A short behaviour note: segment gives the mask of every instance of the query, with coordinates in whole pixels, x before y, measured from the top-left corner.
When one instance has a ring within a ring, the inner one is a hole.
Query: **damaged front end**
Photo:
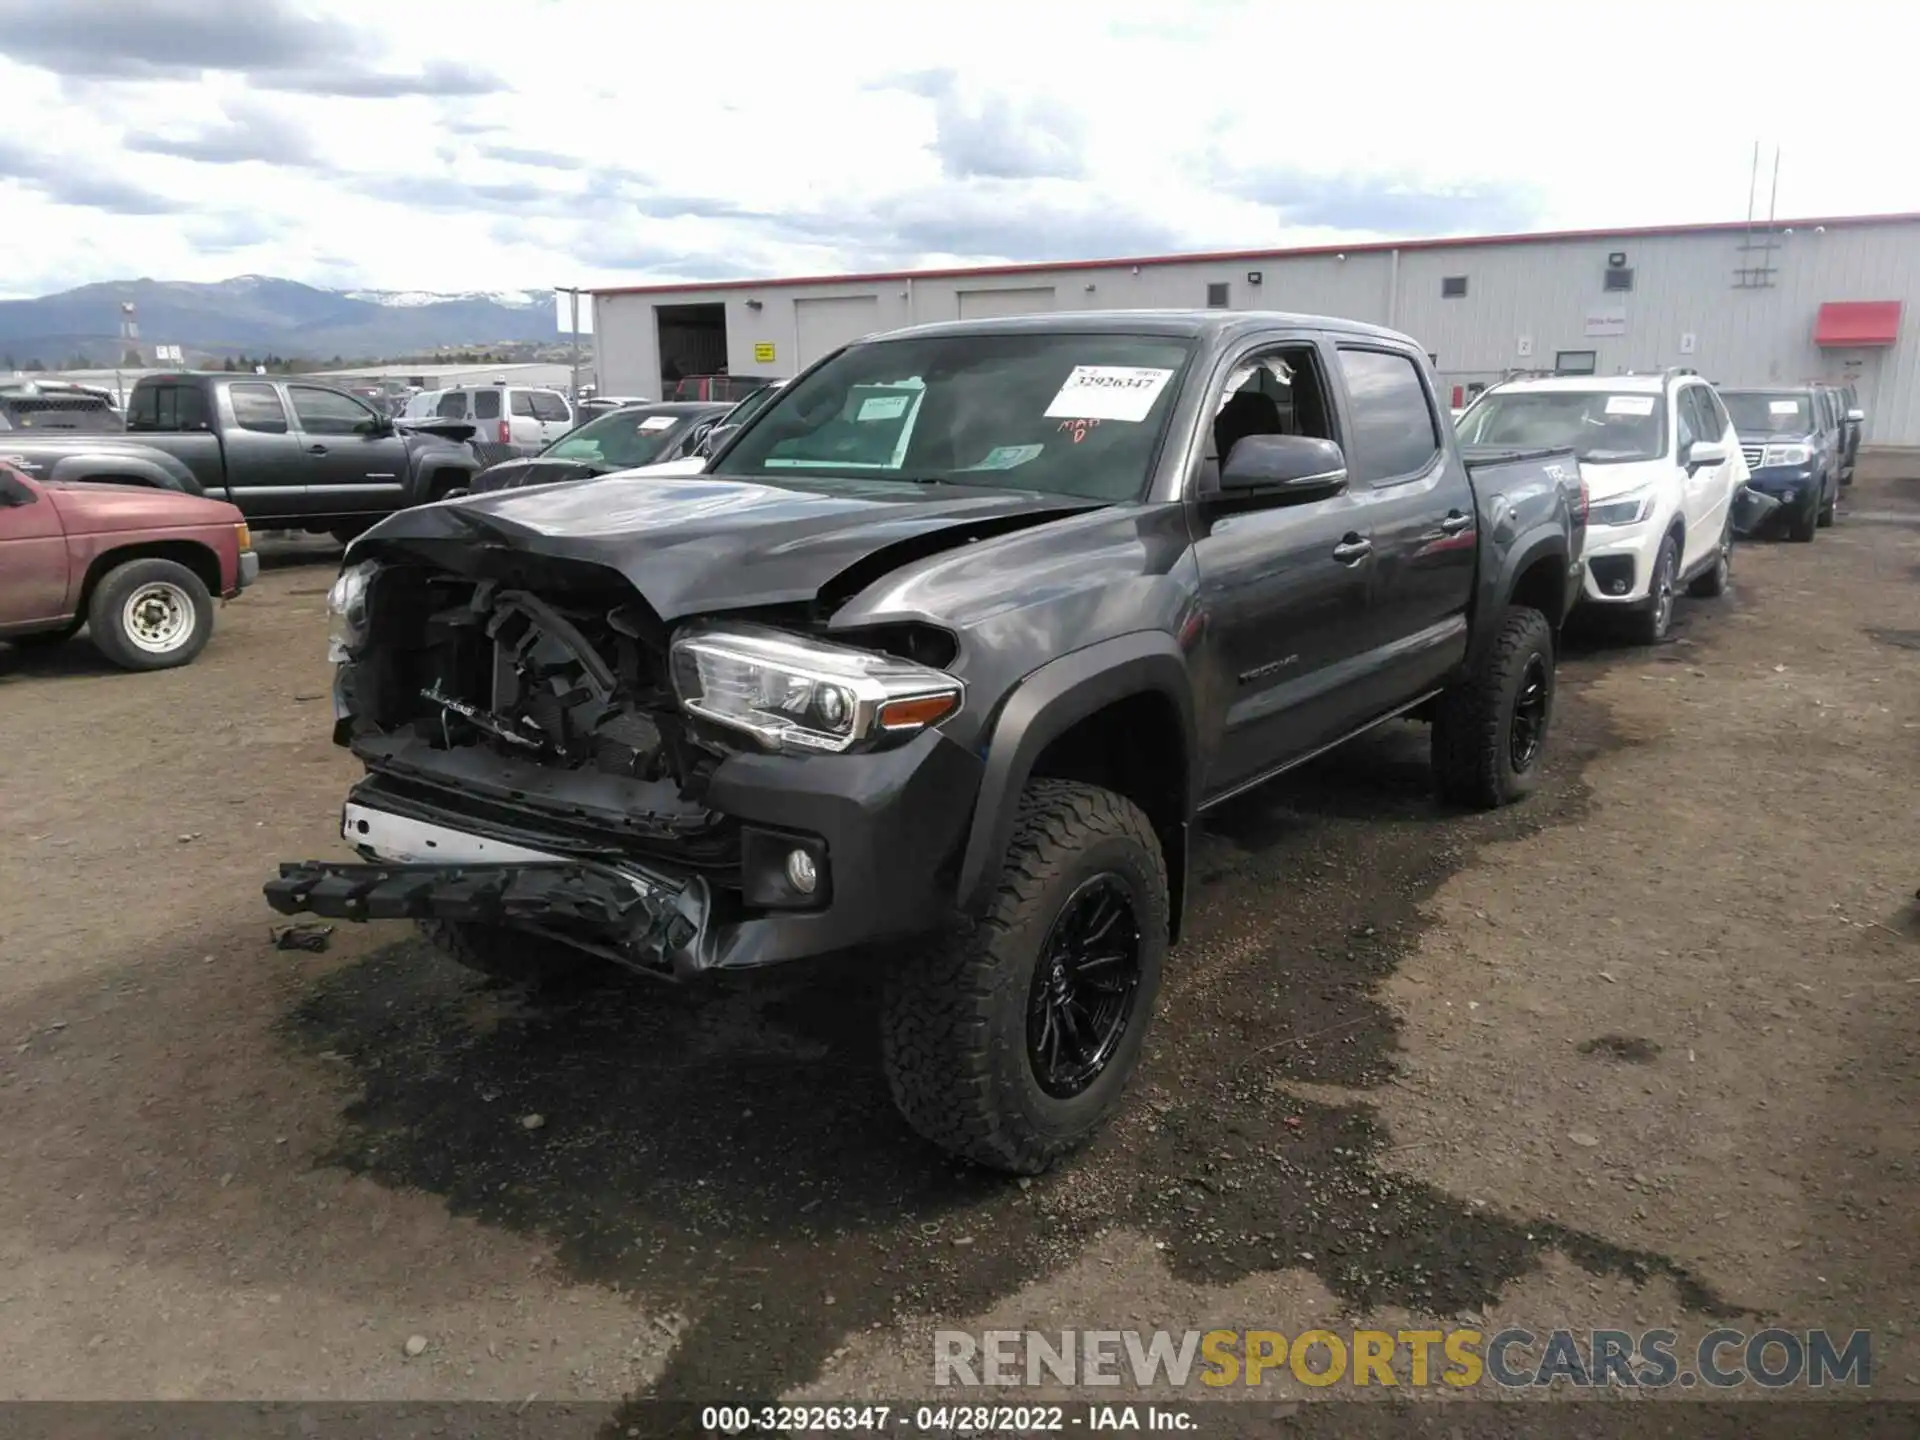
[[[934,909],[932,877],[957,840],[951,822],[926,823],[927,809],[965,820],[979,762],[929,729],[959,705],[960,683],[909,659],[871,654],[753,625],[684,625],[676,637],[619,571],[582,560],[476,548],[424,557],[390,549],[344,569],[330,597],[336,742],[351,748],[368,772],[348,796],[341,833],[365,863],[289,862],[265,888],[275,910],[353,920],[404,918],[502,925],[549,935],[638,971],[680,979],[710,968],[761,964],[827,949],[854,919],[898,930]],[[914,881],[836,897],[835,859],[842,873],[910,868]],[[836,898],[848,899],[837,920],[823,913]],[[715,782],[731,759],[736,779]]]
[[[470,575],[423,565],[363,561],[344,570],[330,598],[337,742],[351,747],[369,772],[350,794],[342,834],[372,863],[357,866],[310,862],[285,865],[266,891],[275,909],[363,919],[409,917],[515,924],[546,931],[649,972],[697,969],[696,945],[713,903],[707,875],[735,873],[740,857],[740,826],[702,802],[704,784],[719,757],[690,743],[669,677],[666,630],[618,575],[588,565],[531,565],[525,574]]]

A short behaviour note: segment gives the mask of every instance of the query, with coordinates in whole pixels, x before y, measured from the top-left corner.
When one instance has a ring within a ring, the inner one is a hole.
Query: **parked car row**
[[[1817,384],[1759,389],[1716,387],[1690,369],[1676,368],[1654,375],[1525,377],[1483,391],[1454,421],[1466,446],[1555,444],[1571,447],[1579,457],[1592,501],[1581,605],[1623,617],[1641,641],[1654,644],[1667,636],[1680,590],[1711,598],[1725,591],[1746,488],[1766,497],[1791,539],[1811,542],[1818,528],[1832,523],[1840,488],[1850,483],[1864,417],[1849,390]]]

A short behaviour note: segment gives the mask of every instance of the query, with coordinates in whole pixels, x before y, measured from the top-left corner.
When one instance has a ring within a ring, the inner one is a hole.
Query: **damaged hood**
[[[409,549],[455,569],[476,568],[474,558],[501,549],[604,566],[619,571],[666,622],[701,613],[807,601],[848,568],[893,546],[903,546],[902,560],[936,550],[1103,506],[1103,501],[1019,491],[896,482],[835,481],[816,485],[629,471],[592,481],[499,492],[399,511],[367,533],[352,548],[356,558]]]

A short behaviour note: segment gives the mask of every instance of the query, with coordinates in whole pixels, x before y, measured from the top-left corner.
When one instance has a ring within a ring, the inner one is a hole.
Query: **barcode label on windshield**
[[[1047,418],[1112,420],[1136,423],[1143,421],[1173,373],[1170,369],[1144,367],[1076,366],[1044,413]]]

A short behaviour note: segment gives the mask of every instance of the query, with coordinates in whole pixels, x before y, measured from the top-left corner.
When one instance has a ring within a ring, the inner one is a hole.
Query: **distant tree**
[[[15,358],[11,353],[4,354],[4,367],[10,371],[16,370],[20,368],[17,364]]]
[[[233,357],[229,356],[224,360],[222,368],[224,372],[231,373],[236,372],[237,368],[236,363]]]
[[[335,354],[328,363],[335,368],[339,368],[345,365],[345,361],[341,355]]]
[[[33,357],[28,360],[25,369],[30,372],[43,372],[48,368],[41,359],[37,357]]]
[[[70,356],[61,368],[70,370],[89,368],[92,363],[89,357],[84,353],[76,351]]]
[[[126,368],[140,368],[144,363],[138,349],[130,346],[125,352],[120,363]]]

